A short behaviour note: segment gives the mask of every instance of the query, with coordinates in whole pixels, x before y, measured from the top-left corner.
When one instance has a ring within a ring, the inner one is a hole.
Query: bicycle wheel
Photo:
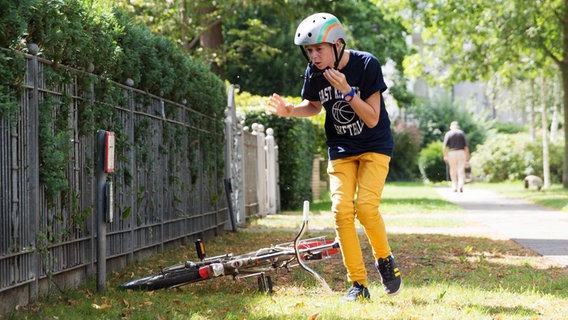
[[[145,290],[150,291],[160,289],[174,287],[189,283],[197,282],[203,280],[199,273],[199,268],[184,268],[175,270],[165,271],[161,273],[148,276],[125,283],[119,286],[118,289]]]

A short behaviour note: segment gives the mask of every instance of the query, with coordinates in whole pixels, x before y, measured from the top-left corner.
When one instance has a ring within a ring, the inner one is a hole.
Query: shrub
[[[526,132],[527,131],[524,126],[525,125],[514,123],[504,123],[498,122],[493,125],[493,128],[497,130],[498,133],[511,134]]]
[[[471,162],[472,168],[472,172],[481,179],[490,182],[498,182],[510,180],[520,180],[529,174],[537,175],[542,177],[543,173],[542,157],[542,141],[538,139],[532,142],[528,134],[499,134],[490,139],[484,144],[479,146],[476,152],[472,154]],[[554,142],[549,144],[549,159],[551,178],[551,182],[562,182],[563,148],[563,141]]]
[[[438,182],[447,180],[447,169],[445,161],[443,160],[442,147],[442,142],[438,141],[434,141],[429,144],[421,150],[418,161],[419,165],[419,169],[423,179],[426,181],[434,182]]]
[[[388,179],[394,181],[407,181],[414,180],[419,177],[420,173],[418,167],[418,160],[421,142],[421,137],[416,124],[400,122],[393,126],[394,146],[393,156],[391,160]]]
[[[532,174],[543,177],[543,150],[541,138],[537,137],[537,140],[527,144],[524,156],[524,161],[525,165],[524,175]],[[563,140],[549,143],[549,158],[550,178],[552,183],[561,183],[563,174],[564,148],[564,144]]]

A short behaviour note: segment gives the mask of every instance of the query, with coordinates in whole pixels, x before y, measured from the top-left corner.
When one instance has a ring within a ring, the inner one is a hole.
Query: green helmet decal
[[[327,42],[326,40],[332,29],[337,27],[342,28],[341,24],[337,18],[333,18],[324,24],[321,29],[318,37],[317,42],[321,43],[322,42]]]

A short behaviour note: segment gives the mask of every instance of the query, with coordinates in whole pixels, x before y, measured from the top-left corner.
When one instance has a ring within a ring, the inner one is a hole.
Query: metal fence
[[[53,287],[64,288],[75,287],[96,272],[97,258],[96,194],[95,186],[96,132],[82,133],[79,127],[81,107],[89,98],[91,103],[102,99],[96,95],[97,80],[86,92],[75,80],[72,85],[54,86],[44,75],[55,67],[49,62],[27,54],[27,65],[19,111],[0,117],[0,285],[1,313],[19,305],[24,305],[44,293],[49,293]],[[259,181],[266,183],[266,168],[257,169],[259,158],[266,159],[264,152],[259,153],[255,135],[234,125],[229,128],[235,133],[234,145],[241,147],[229,150],[224,146],[223,121],[195,111],[188,107],[117,83],[111,83],[122,93],[121,103],[112,106],[115,112],[114,124],[121,129],[116,134],[123,147],[117,161],[114,179],[114,206],[115,218],[106,228],[106,255],[108,268],[114,271],[132,261],[163,249],[164,244],[187,241],[199,237],[215,236],[227,228],[231,206],[235,208],[239,225],[243,225],[249,216],[267,212],[265,199],[257,193]],[[69,187],[55,197],[48,197],[49,189],[40,179],[41,151],[51,152],[39,138],[39,130],[56,131],[54,122],[40,129],[38,122],[39,109],[46,100],[54,101],[63,107],[49,111],[53,117],[64,121],[70,133],[70,147],[61,165]],[[222,177],[228,175],[233,179],[233,196],[231,205],[226,197]],[[228,174],[212,163],[220,163],[216,157],[229,158],[233,171]],[[216,140],[215,144],[203,143],[205,137]],[[65,68],[75,77],[80,71]]]

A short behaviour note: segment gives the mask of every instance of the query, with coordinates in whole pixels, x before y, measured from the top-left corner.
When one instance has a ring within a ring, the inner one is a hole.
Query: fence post
[[[231,151],[227,151],[226,177],[231,179],[230,183],[232,187],[232,194],[231,198],[234,219],[237,226],[242,227],[246,225],[244,187],[244,164],[243,129],[241,119],[237,114],[235,100],[235,90],[239,89],[238,85],[233,84],[229,86],[228,99],[228,109],[226,113],[226,117],[230,118],[230,126],[225,129],[230,131],[227,136],[227,149]]]
[[[227,230],[237,231],[237,228],[234,215],[233,208],[232,194],[233,194],[231,167],[233,150],[232,145],[233,140],[232,129],[232,125],[233,121],[230,109],[226,109],[225,112],[224,126],[225,132],[225,167],[224,190],[225,192],[229,218],[224,228]],[[232,86],[229,89],[229,98],[228,106],[230,107],[231,102],[230,101],[232,93]]]
[[[106,175],[104,171],[105,133],[104,129],[97,132],[97,145],[96,186],[96,198],[97,208],[96,212],[97,238],[97,268],[96,283],[98,292],[104,292],[106,289],[106,225],[104,217],[104,207],[102,198],[104,197],[104,184],[106,180]]]
[[[257,138],[257,181],[256,181],[259,209],[259,216],[264,217],[266,214],[266,160],[264,144],[264,126],[261,124],[255,123],[252,125],[253,133]]]
[[[279,160],[278,162],[279,156],[279,149],[278,145],[275,145],[274,153],[275,155],[275,184],[275,194],[276,212],[280,212],[281,210],[280,191],[279,178],[280,174],[279,169]]]
[[[237,116],[235,111],[234,118],[235,116],[234,128],[235,132],[234,139],[235,158],[234,161],[233,184],[235,188],[234,192],[235,214],[237,218],[237,225],[243,228],[246,224],[245,199],[245,175],[244,138],[242,118]]]
[[[265,147],[266,151],[266,165],[267,177],[266,181],[267,185],[267,214],[276,214],[276,169],[275,146],[275,142],[272,128],[268,128],[266,131]]]
[[[39,66],[38,59],[39,47],[34,42],[28,46],[29,53],[33,55],[31,63],[30,73],[32,78],[33,86],[32,94],[28,112],[28,153],[29,175],[29,206],[30,222],[29,226],[30,230],[30,239],[35,248],[32,260],[33,262],[34,281],[30,285],[30,297],[33,301],[39,297],[39,282],[41,266],[41,261],[37,246],[37,233],[41,231],[39,220],[40,195],[39,174],[39,85],[38,80]]]

